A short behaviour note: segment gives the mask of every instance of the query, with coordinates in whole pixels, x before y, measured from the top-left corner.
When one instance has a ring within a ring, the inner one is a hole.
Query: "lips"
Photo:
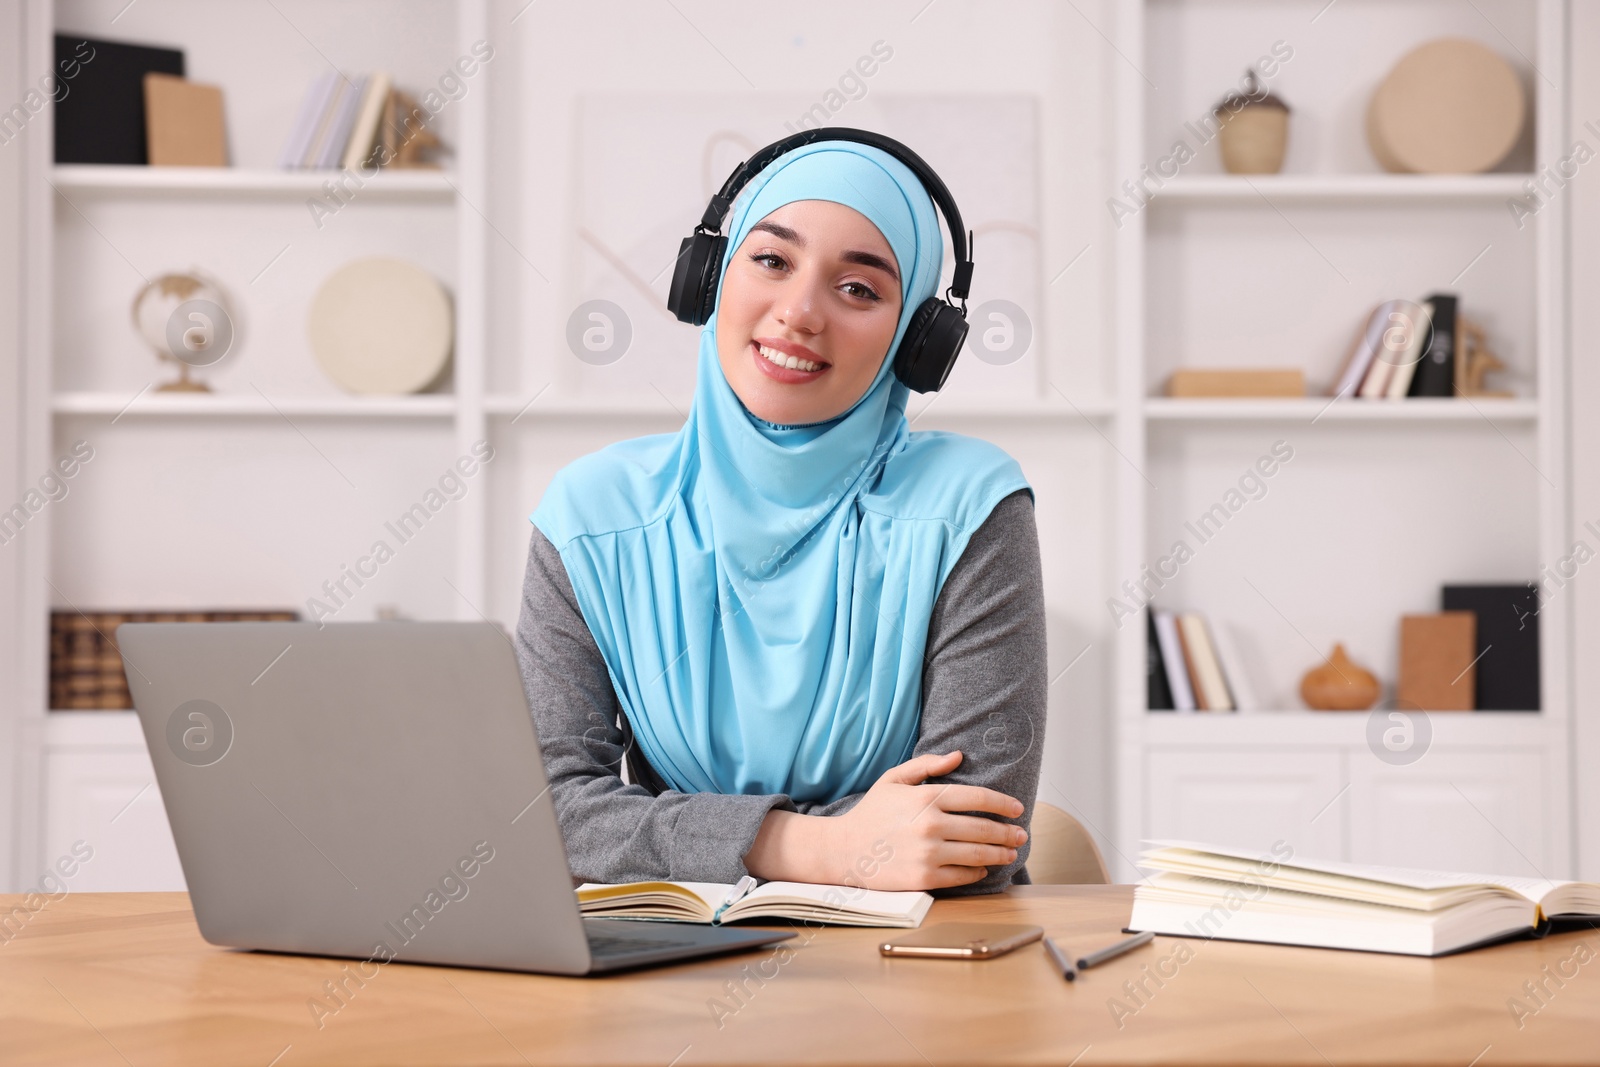
[[[829,370],[829,364],[823,363],[817,370],[806,370],[778,365],[761,353],[761,345],[753,340],[749,346],[751,357],[763,374],[774,380],[788,384],[799,384],[816,380]],[[781,351],[784,346],[771,345],[772,349]],[[798,359],[807,358],[795,353],[791,353]]]

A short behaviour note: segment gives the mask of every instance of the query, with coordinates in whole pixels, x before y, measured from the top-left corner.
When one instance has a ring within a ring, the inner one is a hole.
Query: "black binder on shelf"
[[[148,164],[143,79],[147,72],[185,75],[184,55],[181,50],[57,34],[55,40],[56,71],[63,89],[57,91],[54,126],[54,159],[57,164]],[[75,63],[76,75],[67,80],[63,74]]]
[[[1541,707],[1538,589],[1531,583],[1486,585],[1444,585],[1441,604],[1444,611],[1470,611],[1477,615],[1475,660],[1476,710],[1538,711]]]

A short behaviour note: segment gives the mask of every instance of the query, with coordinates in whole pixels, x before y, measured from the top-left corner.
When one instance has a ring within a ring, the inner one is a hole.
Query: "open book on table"
[[[1137,886],[1128,929],[1172,935],[1435,956],[1510,938],[1544,936],[1552,919],[1600,919],[1600,884],[1351,864],[1302,858],[1285,848],[1276,853],[1261,853],[1184,841],[1147,841],[1138,866],[1158,872]]]
[[[926,892],[889,892],[842,886],[776,881],[765,882],[728,904],[724,903],[736,887],[729,884],[690,882],[649,881],[611,885],[585,883],[576,888],[581,912],[585,917],[675,921],[720,924],[746,919],[783,919],[838,925],[907,928],[919,927],[933,901]]]

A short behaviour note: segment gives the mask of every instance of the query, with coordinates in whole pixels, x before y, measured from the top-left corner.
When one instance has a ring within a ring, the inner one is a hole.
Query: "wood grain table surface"
[[[1065,983],[1050,967],[1039,943],[991,961],[886,959],[876,952],[883,930],[803,927],[785,947],[599,978],[567,978],[396,963],[363,965],[351,961],[222,949],[202,941],[185,893],[79,893],[54,901],[0,934],[0,1064],[177,1065],[427,1064],[759,1065],[1150,1064],[1436,1064],[1451,1067],[1600,1063],[1600,930],[1586,929],[1434,959],[1164,937]],[[1127,886],[1035,886],[986,897],[938,901],[926,921],[1035,922],[1071,950],[1109,943],[1127,920],[1133,891]],[[22,896],[0,896],[0,916],[14,915]]]

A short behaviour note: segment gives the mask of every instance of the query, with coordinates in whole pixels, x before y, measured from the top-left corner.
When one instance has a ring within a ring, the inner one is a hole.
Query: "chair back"
[[[1101,853],[1092,837],[1078,820],[1064,810],[1054,805],[1041,801],[1034,805],[1030,827],[1030,849],[1025,865],[1032,882],[1036,884],[1109,884],[1111,879]]]

